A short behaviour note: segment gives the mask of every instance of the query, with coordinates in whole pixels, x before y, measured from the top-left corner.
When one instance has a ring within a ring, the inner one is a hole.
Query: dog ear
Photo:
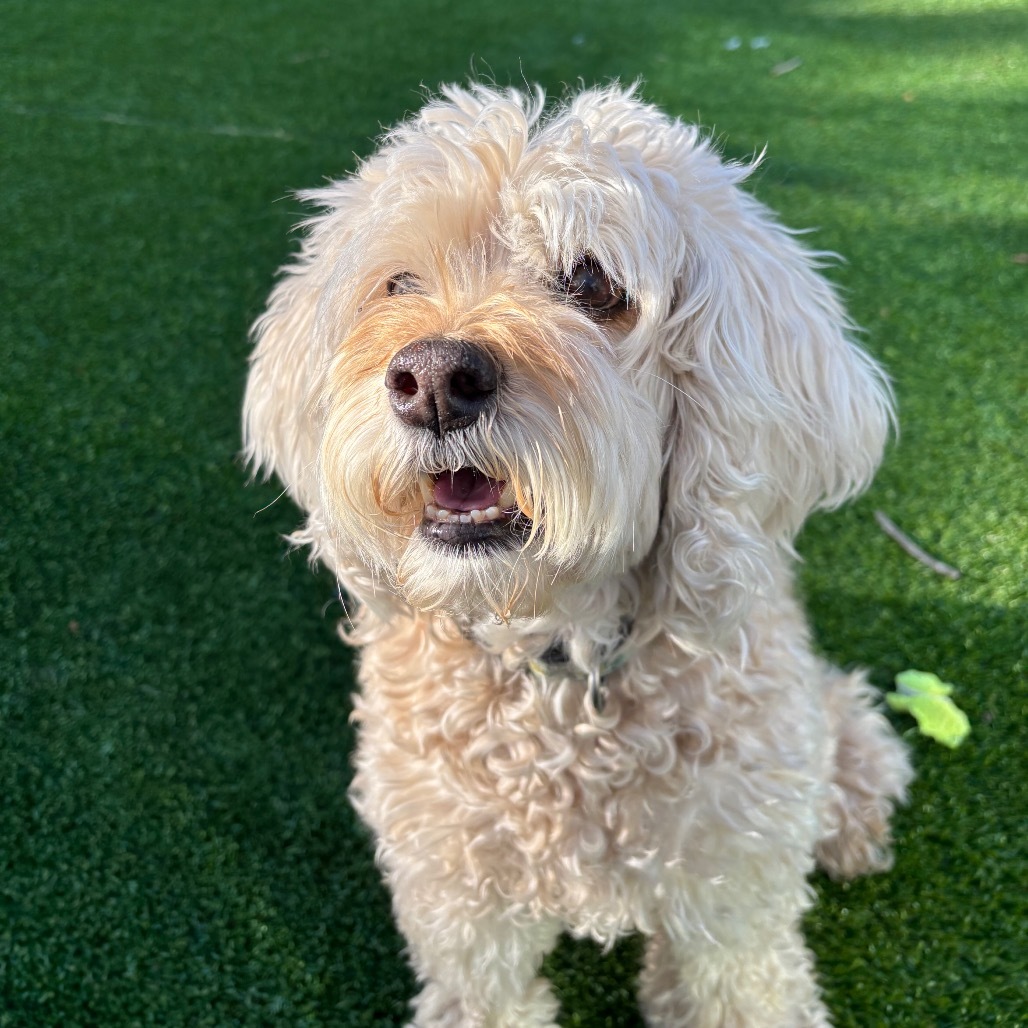
[[[300,251],[291,263],[281,268],[281,277],[270,295],[266,308],[250,330],[254,342],[243,408],[244,456],[255,472],[278,477],[296,502],[307,512],[313,512],[318,504],[316,461],[320,437],[317,407],[331,353],[328,342],[318,330],[320,304],[338,266],[340,254],[352,234],[350,214],[364,186],[357,176],[331,183],[327,188],[299,194],[300,198],[321,207],[324,212],[303,225],[305,232]]]
[[[755,595],[768,592],[798,530],[811,510],[835,507],[867,487],[877,467],[893,416],[891,390],[882,369],[853,340],[854,329],[831,285],[820,273],[827,255],[806,250],[760,203],[737,187],[750,169],[721,164],[709,151],[693,153],[706,186],[683,190],[687,256],[677,282],[664,353],[675,389],[665,456],[664,513],[657,558],[674,569],[668,600],[689,611],[694,622],[715,636],[741,622]]]

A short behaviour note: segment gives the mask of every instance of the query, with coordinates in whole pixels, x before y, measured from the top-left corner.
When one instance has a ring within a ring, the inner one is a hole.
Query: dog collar
[[[613,649],[596,661],[585,671],[572,663],[563,640],[555,640],[539,657],[528,660],[527,669],[540,680],[562,677],[578,680],[585,684],[588,696],[597,713],[602,713],[608,693],[607,679],[628,661],[630,654],[626,642],[632,626],[628,623],[622,625],[622,636]]]

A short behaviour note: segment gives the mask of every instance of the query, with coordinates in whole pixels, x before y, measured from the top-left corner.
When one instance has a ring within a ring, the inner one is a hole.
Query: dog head
[[[596,586],[618,576],[647,576],[654,604],[683,615],[697,632],[718,633],[742,619],[752,598],[768,589],[780,558],[810,510],[838,504],[867,484],[879,460],[890,417],[889,389],[879,369],[851,340],[849,323],[818,261],[739,185],[751,168],[722,161],[696,128],[675,121],[620,87],[584,91],[546,116],[542,94],[448,87],[416,116],[394,129],[354,175],[303,196],[320,209],[258,322],[244,415],[247,454],[256,466],[276,473],[309,516],[307,535],[359,599],[378,592],[419,608],[508,617],[545,611],[566,589]]]

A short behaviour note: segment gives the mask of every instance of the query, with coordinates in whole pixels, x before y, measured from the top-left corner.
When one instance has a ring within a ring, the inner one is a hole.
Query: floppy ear
[[[814,509],[835,507],[867,487],[877,467],[892,418],[891,392],[883,371],[852,339],[853,327],[833,289],[820,272],[825,255],[805,250],[766,208],[736,186],[749,169],[718,164],[719,182],[683,198],[693,206],[686,217],[688,256],[678,281],[664,356],[676,389],[665,457],[665,506],[658,554],[675,569],[668,595],[704,633],[716,636],[740,623],[756,595],[772,593],[777,572],[806,516]]]
[[[301,508],[312,513],[318,505],[316,464],[321,428],[318,404],[330,353],[329,341],[318,330],[320,303],[337,267],[339,255],[352,234],[350,214],[364,185],[355,177],[335,182],[325,189],[300,193],[300,198],[323,207],[325,212],[303,225],[306,232],[298,256],[281,270],[282,277],[272,291],[265,311],[255,322],[251,331],[254,343],[243,409],[244,454],[253,469],[267,477],[275,473]]]

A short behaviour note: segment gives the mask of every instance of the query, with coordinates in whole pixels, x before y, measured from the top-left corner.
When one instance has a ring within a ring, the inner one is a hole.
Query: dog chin
[[[538,544],[528,539],[532,527],[515,519],[502,525],[442,524],[424,521],[415,532],[397,566],[393,578],[397,593],[415,609],[438,611],[466,618],[495,617],[505,620],[517,617],[539,616],[551,607],[555,596],[568,576],[566,570],[559,574],[540,553]]]

